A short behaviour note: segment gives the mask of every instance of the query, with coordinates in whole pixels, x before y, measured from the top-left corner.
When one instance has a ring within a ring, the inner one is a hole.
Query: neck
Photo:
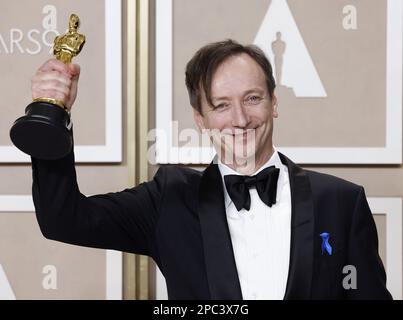
[[[225,162],[220,159],[222,163],[240,174],[245,175],[252,175],[256,172],[271,158],[274,153],[274,149],[272,145],[260,155],[256,155],[254,160],[249,158],[241,159],[242,160],[237,159],[229,164]]]

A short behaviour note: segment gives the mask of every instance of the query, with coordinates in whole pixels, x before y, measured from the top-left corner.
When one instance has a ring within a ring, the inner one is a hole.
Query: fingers
[[[38,71],[32,78],[32,83],[37,83],[43,81],[48,81],[53,80],[61,82],[66,85],[70,86],[72,81],[69,77],[62,73],[58,71],[50,71],[46,72]]]
[[[47,61],[37,70],[41,72],[58,71],[64,74],[71,76],[70,69],[67,65],[62,62],[57,60],[58,59],[51,59]]]
[[[36,92],[36,91],[47,90],[53,90],[58,91],[66,95],[69,95],[70,89],[70,84],[67,84],[62,82],[55,79],[52,79],[48,80],[43,80],[40,82],[36,82],[32,83],[32,90]]]
[[[70,73],[73,76],[71,77],[75,77],[78,78],[80,74],[80,66],[77,64],[69,64],[68,66]]]
[[[32,82],[31,90],[33,99],[46,97],[47,98],[52,98],[61,101],[70,110],[76,98],[77,93],[78,81],[80,74],[80,66],[76,64],[69,64],[67,65],[55,59],[50,59],[40,67],[32,78],[31,84]]]
[[[33,99],[45,97],[47,98],[51,98],[62,101],[64,104],[68,101],[70,94],[71,80],[64,75],[64,77],[58,73],[50,72],[52,73],[40,73],[33,78],[31,89]]]

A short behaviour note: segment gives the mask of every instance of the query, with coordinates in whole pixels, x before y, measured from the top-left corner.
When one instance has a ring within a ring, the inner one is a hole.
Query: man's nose
[[[249,116],[244,106],[240,103],[237,103],[233,106],[232,111],[232,126],[234,127],[245,128],[249,124],[250,120]]]

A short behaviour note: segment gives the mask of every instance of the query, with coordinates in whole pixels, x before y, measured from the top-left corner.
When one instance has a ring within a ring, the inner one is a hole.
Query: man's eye
[[[248,98],[244,101],[248,104],[255,104],[259,102],[260,102],[261,98],[258,96],[253,95],[253,96],[246,97]]]
[[[217,105],[213,108],[216,110],[224,109],[227,105],[228,104],[222,103]]]

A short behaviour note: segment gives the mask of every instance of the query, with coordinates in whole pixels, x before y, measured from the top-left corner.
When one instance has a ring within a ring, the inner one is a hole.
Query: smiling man
[[[273,118],[278,117],[276,107],[277,100],[274,94],[275,83],[273,78],[270,63],[253,47],[247,48],[237,47],[230,55],[224,50],[216,52],[216,44],[201,51],[189,62],[186,74],[190,100],[194,109],[194,115],[196,123],[201,130],[208,129],[212,134],[213,142],[221,160],[234,170],[247,174],[252,174],[266,162],[274,152],[272,143],[273,125]],[[212,55],[211,59],[203,59],[202,54],[208,54]],[[221,44],[224,48],[228,43]]]
[[[172,166],[161,166],[152,181],[119,192],[87,197],[81,194],[77,185],[73,151],[63,159],[48,161],[32,158],[33,176],[33,195],[38,222],[45,237],[73,244],[144,254],[154,258],[166,279],[170,299],[389,299],[384,268],[378,254],[378,242],[376,228],[362,187],[335,177],[302,169],[273,147],[273,119],[278,116],[274,82],[271,65],[261,50],[253,46],[245,46],[231,40],[210,44],[200,49],[189,62],[186,69],[186,83],[196,123],[200,130],[208,130],[217,152],[216,158],[203,172]],[[43,95],[60,100],[70,109],[75,100],[79,71],[78,65],[66,66],[52,59],[39,69],[33,80],[33,97],[37,98]],[[355,272],[355,285],[345,286],[343,270],[346,265]]]

